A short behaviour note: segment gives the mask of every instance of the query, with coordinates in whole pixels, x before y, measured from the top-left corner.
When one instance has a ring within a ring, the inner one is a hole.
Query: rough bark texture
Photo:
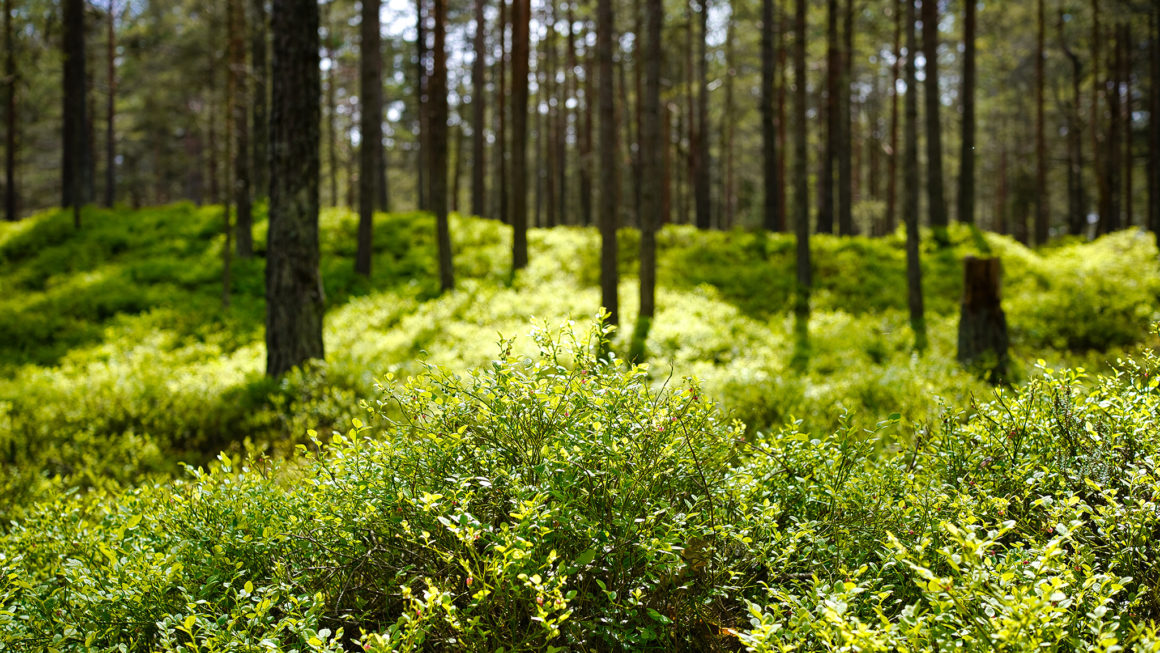
[[[938,7],[937,0],[922,0],[923,48],[925,62],[925,90],[927,163],[928,169],[927,181],[929,222],[936,230],[946,228],[948,221],[943,179],[940,112],[941,100],[938,73]]]
[[[430,81],[431,97],[429,101],[431,105],[431,203],[436,219],[436,238],[437,242],[440,288],[445,292],[454,288],[454,282],[448,212],[448,94],[446,40],[447,0],[433,0],[434,35],[432,77]]]
[[[838,7],[837,0],[827,0],[827,27],[826,84],[823,104],[821,108],[824,113],[825,134],[822,158],[820,164],[817,218],[817,232],[827,234],[834,233],[834,168],[838,149],[839,113],[838,109],[840,54],[838,47]]]
[[[762,68],[760,104],[763,145],[764,200],[763,209],[763,228],[769,231],[779,231],[784,219],[779,214],[781,203],[778,181],[777,135],[775,129],[774,98],[775,66],[774,35],[774,0],[762,0],[761,62]]]
[[[115,138],[115,108],[116,86],[115,61],[116,45],[115,26],[116,9],[115,0],[109,0],[107,8],[106,61],[106,67],[108,91],[106,99],[106,126],[105,189],[104,205],[109,208],[113,206],[115,198],[116,173]]]
[[[1099,233],[1109,233],[1121,229],[1121,210],[1120,179],[1122,137],[1121,132],[1122,112],[1120,98],[1122,80],[1120,75],[1122,70],[1122,51],[1120,40],[1115,38],[1110,65],[1111,84],[1107,92],[1109,118],[1106,139],[1107,147],[1104,159],[1104,176],[1107,182],[1106,209],[1100,214]]]
[[[269,183],[268,166],[268,153],[269,125],[268,116],[269,106],[268,15],[265,9],[265,0],[250,0],[249,26],[250,30],[250,50],[253,85],[251,97],[252,121],[252,166],[253,198],[258,199],[267,197]]]
[[[709,0],[698,0],[700,29],[697,45],[698,83],[695,140],[694,146],[694,176],[695,212],[696,226],[700,229],[711,229],[711,211],[709,157],[708,82],[708,61],[707,52]]]
[[[1097,206],[1099,217],[1097,232],[1103,228],[1103,222],[1108,210],[1108,187],[1103,168],[1103,154],[1101,143],[1100,99],[1106,82],[1105,71],[1102,59],[1102,45],[1103,35],[1100,20],[1100,0],[1091,0],[1092,14],[1092,29],[1090,41],[1091,51],[1092,83],[1089,126],[1092,150],[1092,171],[1097,187]]]
[[[793,109],[794,119],[794,166],[793,170],[794,212],[796,239],[796,273],[795,314],[803,325],[807,322],[810,310],[811,272],[809,241],[810,234],[807,162],[806,75],[806,0],[797,0],[795,8],[794,39],[794,63],[795,83]]]
[[[5,216],[8,221],[18,220],[18,198],[15,177],[18,123],[16,101],[17,77],[18,73],[15,64],[15,46],[12,25],[12,0],[4,0],[4,7],[6,102],[6,138],[5,161]]]
[[[966,224],[975,224],[975,135],[976,128],[975,107],[976,65],[976,0],[964,0],[964,11],[963,36],[964,43],[963,62],[963,73],[961,93],[962,103],[962,134],[958,199],[958,220]]]
[[[1070,62],[1072,83],[1071,88],[1072,95],[1066,120],[1067,130],[1067,182],[1068,204],[1068,234],[1075,236],[1083,234],[1086,228],[1086,200],[1083,170],[1081,100],[1082,64],[1078,55],[1070,48],[1065,29],[1064,11],[1060,10],[1059,14],[1058,27],[1061,49]]]
[[[417,158],[417,205],[420,212],[430,209],[428,172],[430,167],[429,136],[428,78],[427,61],[428,56],[427,47],[425,0],[416,0],[416,81],[415,85],[418,126],[417,141],[418,145]]]
[[[1005,380],[1007,374],[1009,338],[1005,316],[1000,303],[1001,263],[999,258],[977,258],[969,255],[964,261],[964,285],[958,334],[958,360],[965,365],[975,368],[986,375],[991,382],[996,383]]]
[[[905,117],[903,176],[904,193],[903,214],[906,230],[906,246],[908,305],[911,325],[916,337],[916,348],[920,351],[926,348],[926,335],[919,249],[918,146],[918,120],[917,95],[918,85],[915,58],[917,51],[914,0],[904,0],[907,5],[906,27],[907,39]]]
[[[244,0],[229,0],[229,44],[230,74],[233,79],[234,103],[231,116],[234,131],[233,150],[233,183],[232,192],[236,208],[235,235],[237,256],[244,259],[251,257],[253,252],[251,186],[250,166],[251,162],[249,138],[249,100],[248,85],[249,71],[246,64],[246,29]]]
[[[601,255],[601,283],[603,308],[608,312],[607,323],[614,326],[619,325],[617,247],[617,210],[616,121],[613,91],[613,36],[614,24],[612,0],[597,0],[597,32],[596,55],[598,67],[600,176],[599,183],[599,222],[602,242]]]
[[[527,240],[527,181],[528,99],[530,0],[513,0],[512,65],[512,127],[511,184],[512,188],[513,270],[523,269],[528,263]]]
[[[63,86],[63,104],[62,205],[77,208],[87,202],[86,189],[91,187],[92,171],[89,165],[91,158],[88,151],[89,142],[86,137],[87,115],[85,49],[84,0],[64,0],[63,13],[63,51],[64,63]],[[79,228],[79,210],[75,214]]]
[[[369,277],[372,271],[373,235],[373,216],[377,197],[379,174],[378,165],[381,160],[382,136],[382,68],[379,0],[361,0],[360,45],[360,87],[359,92],[360,114],[360,144],[359,151],[358,204],[359,217],[355,269],[358,274]]]
[[[497,31],[499,36],[499,58],[496,65],[497,73],[495,110],[496,116],[496,144],[495,148],[497,176],[496,181],[496,217],[505,223],[510,223],[508,177],[508,161],[509,151],[507,135],[508,97],[508,89],[506,77],[509,56],[507,34],[509,25],[507,0],[499,0],[499,11]]]
[[[1049,195],[1046,181],[1047,171],[1047,157],[1044,108],[1045,62],[1045,19],[1044,0],[1037,0],[1037,45],[1035,65],[1036,91],[1036,211],[1034,226],[1035,242],[1038,246],[1045,244],[1048,237]]]
[[[641,139],[642,173],[642,196],[640,259],[640,317],[650,319],[655,315],[656,252],[656,231],[660,223],[663,176],[663,147],[660,125],[661,121],[660,89],[662,69],[662,44],[663,0],[646,0],[645,10],[644,75],[643,85]]]
[[[1133,181],[1134,173],[1133,112],[1132,70],[1135,48],[1133,43],[1131,23],[1126,22],[1121,27],[1123,56],[1121,61],[1122,69],[1120,76],[1124,86],[1122,105],[1124,128],[1124,145],[1122,174],[1124,197],[1123,202],[1124,218],[1123,224],[1126,229],[1134,225],[1134,202]]]
[[[1149,145],[1148,152],[1149,158],[1148,193],[1150,213],[1149,225],[1160,245],[1160,8],[1157,8],[1150,18],[1151,34],[1150,57],[1150,94]]]
[[[838,210],[837,217],[839,234],[844,236],[855,235],[855,230],[852,215],[852,195],[854,183],[852,168],[853,145],[852,138],[852,95],[851,91],[853,56],[853,0],[846,0],[843,15],[843,41],[840,58],[839,107],[838,188]]]
[[[486,213],[486,163],[485,148],[486,102],[486,47],[485,0],[475,0],[474,60],[472,67],[472,141],[471,208],[472,215],[481,216]]]
[[[276,377],[309,359],[323,357],[322,325],[324,298],[319,268],[319,240],[318,231],[320,158],[319,154],[321,82],[319,68],[319,9],[316,0],[274,0],[272,16],[273,50],[272,72],[273,92],[271,131],[271,180],[266,275],[267,314],[266,319],[267,375]]]

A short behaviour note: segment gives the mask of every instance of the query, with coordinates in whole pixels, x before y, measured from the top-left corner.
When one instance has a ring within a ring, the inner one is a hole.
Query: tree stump
[[[1009,341],[1005,315],[1000,304],[1001,261],[997,258],[978,258],[969,256],[964,259],[964,291],[962,299],[958,338],[958,360],[967,366],[976,369],[994,383],[1006,381]]]

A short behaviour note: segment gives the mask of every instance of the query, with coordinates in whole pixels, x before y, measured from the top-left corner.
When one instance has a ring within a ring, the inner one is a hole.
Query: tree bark
[[[528,263],[527,238],[527,141],[529,56],[530,0],[513,0],[512,67],[512,180],[513,207],[512,214],[513,238],[513,270],[523,269]]]
[[[894,0],[894,59],[891,69],[891,88],[890,149],[887,174],[887,195],[884,222],[881,235],[887,235],[894,232],[897,226],[897,173],[899,154],[899,99],[898,86],[902,57],[902,38],[903,0]]]
[[[416,45],[416,101],[418,121],[417,146],[417,174],[418,178],[417,189],[417,206],[420,211],[430,210],[430,181],[428,176],[430,168],[429,117],[429,81],[425,7],[424,0],[416,0],[416,26],[417,30]]]
[[[4,0],[5,61],[6,117],[5,180],[5,216],[8,221],[18,221],[18,196],[15,179],[18,121],[16,95],[18,80],[18,74],[15,62],[15,44],[12,23],[12,0]]]
[[[708,61],[707,52],[709,0],[698,0],[700,28],[697,46],[698,50],[698,86],[696,120],[697,120],[696,141],[694,145],[694,185],[696,226],[700,229],[708,229],[712,227],[711,215],[709,143],[708,94]]]
[[[432,73],[430,82],[431,124],[431,204],[435,214],[440,286],[442,292],[453,290],[454,280],[448,210],[448,121],[449,117],[446,44],[447,0],[433,0],[434,36]]]
[[[116,166],[115,129],[115,107],[116,89],[115,56],[116,47],[115,24],[116,9],[115,0],[109,0],[107,10],[106,70],[108,90],[106,109],[106,144],[105,192],[104,205],[108,208],[112,208],[115,200]]]
[[[975,132],[976,128],[975,107],[976,65],[976,24],[977,0],[964,0],[964,13],[963,36],[964,43],[963,62],[963,75],[961,92],[962,100],[962,135],[958,200],[958,220],[964,224],[975,225]]]
[[[1121,40],[1116,38],[1113,45],[1112,59],[1110,63],[1111,85],[1107,92],[1109,117],[1106,141],[1107,149],[1105,156],[1105,177],[1107,181],[1107,206],[1106,215],[1100,214],[1100,233],[1105,234],[1121,229],[1121,212],[1120,177],[1122,136],[1120,132],[1122,115],[1120,96],[1122,83],[1121,75],[1122,67],[1122,55]]]
[[[825,135],[819,180],[819,189],[817,223],[817,233],[832,234],[834,230],[834,169],[839,147],[839,112],[840,54],[838,44],[838,0],[827,0],[827,18],[826,85],[822,110],[824,111]]]
[[[839,102],[840,108],[839,123],[838,174],[838,230],[840,235],[847,236],[856,234],[852,216],[852,196],[854,181],[852,171],[853,144],[852,139],[852,98],[851,87],[853,71],[853,0],[846,0],[843,16],[843,34],[844,42],[841,49],[840,64]]]
[[[794,49],[793,55],[795,83],[793,109],[795,126],[794,135],[794,162],[793,175],[794,197],[794,214],[796,238],[796,271],[795,314],[802,330],[807,323],[810,311],[811,271],[809,240],[810,232],[809,215],[807,141],[808,124],[806,116],[806,10],[807,0],[795,0]]]
[[[338,150],[338,130],[337,93],[338,62],[334,52],[332,27],[329,12],[331,4],[321,5],[328,8],[323,18],[323,22],[326,27],[327,33],[325,52],[331,65],[327,72],[326,100],[327,110],[327,122],[328,168],[327,175],[330,197],[330,206],[335,207],[340,206],[340,198],[338,188],[339,155]]]
[[[236,208],[235,226],[237,255],[243,259],[251,258],[253,251],[251,188],[250,183],[250,166],[251,160],[249,139],[248,82],[249,72],[246,65],[246,26],[244,0],[229,0],[229,38],[230,74],[233,79],[234,102],[231,117],[234,131],[233,150],[233,182],[232,191]]]
[[[497,63],[497,77],[495,107],[497,125],[495,146],[497,177],[495,186],[496,190],[496,217],[504,223],[512,223],[509,211],[508,162],[509,151],[507,133],[507,118],[509,111],[506,73],[509,62],[508,37],[508,0],[499,0],[499,11],[497,31],[499,35],[499,57]]]
[[[927,181],[929,222],[936,232],[936,239],[945,243],[945,229],[948,224],[947,209],[945,199],[942,163],[941,130],[940,113],[941,101],[938,73],[938,26],[939,22],[937,0],[922,0],[923,48],[925,63],[925,80],[926,134],[928,177]]]
[[[267,197],[269,192],[268,155],[269,125],[268,120],[269,100],[268,96],[269,82],[268,55],[268,17],[265,7],[265,0],[250,0],[250,45],[253,92],[251,96],[252,120],[252,162],[253,198],[258,199]]]
[[[958,333],[958,348],[957,357],[960,362],[985,374],[991,383],[1000,383],[1006,380],[1007,375],[1009,339],[1006,320],[1000,301],[1001,261],[997,258],[977,258],[969,255],[964,261],[964,288]]]
[[[487,207],[485,138],[486,124],[486,35],[485,12],[486,0],[474,0],[474,59],[472,67],[472,138],[471,209],[472,214],[478,216],[485,215]]]
[[[721,215],[719,229],[731,229],[734,225],[736,206],[736,199],[734,155],[734,135],[736,118],[734,98],[734,90],[736,73],[735,62],[735,33],[733,16],[731,12],[726,29],[725,52],[726,69],[724,82],[725,88],[725,104],[722,116],[722,161],[723,173],[721,179]]]
[[[662,67],[663,0],[646,0],[643,62],[644,66],[643,95],[641,102],[642,123],[641,127],[642,187],[640,262],[640,320],[636,333],[643,336],[655,314],[656,255],[656,233],[660,223],[663,176],[663,148],[660,125],[661,121],[660,91]]]
[[[1061,48],[1071,65],[1072,79],[1072,96],[1067,119],[1067,151],[1068,233],[1075,236],[1083,234],[1086,228],[1086,202],[1083,169],[1081,105],[1082,64],[1079,57],[1069,46],[1065,30],[1064,12],[1060,10],[1058,26]]]
[[[763,210],[763,228],[769,231],[780,231],[779,226],[783,225],[783,216],[779,215],[780,203],[778,177],[777,135],[775,129],[774,99],[775,73],[774,32],[774,0],[762,0],[761,55],[762,74],[761,81],[760,104],[763,144],[764,199]]]
[[[593,141],[594,107],[596,95],[595,74],[595,60],[593,51],[587,44],[586,38],[584,59],[585,75],[583,121],[580,131],[578,147],[580,160],[579,165],[580,221],[583,226],[593,225],[592,208],[593,154]]]
[[[1036,211],[1034,227],[1036,245],[1046,244],[1049,234],[1049,197],[1046,179],[1047,175],[1047,158],[1044,107],[1045,67],[1045,17],[1044,0],[1037,0],[1037,44],[1035,70],[1036,86]]]
[[[85,56],[85,27],[84,22],[85,0],[64,0],[63,11],[63,52],[64,62],[63,85],[63,103],[62,206],[74,207],[74,221],[76,228],[80,227],[80,206],[87,202],[86,190],[91,186],[92,171],[87,165],[92,161],[88,151],[89,143],[86,136],[87,122],[87,90]]]
[[[787,45],[790,21],[787,13],[783,8],[779,8],[778,15],[780,25],[776,35],[777,77],[776,138],[778,145],[776,156],[776,171],[777,207],[778,219],[775,231],[783,232],[787,230],[788,211],[787,174],[786,158],[788,149],[786,99],[790,92],[788,54]]]
[[[1097,187],[1097,207],[1099,216],[1097,226],[1097,233],[1103,232],[1106,218],[1109,211],[1109,195],[1101,141],[1100,99],[1107,81],[1105,74],[1105,66],[1102,60],[1102,50],[1103,32],[1100,21],[1100,0],[1091,0],[1092,12],[1092,31],[1090,41],[1092,53],[1092,86],[1089,123],[1092,151],[1092,171]]]
[[[1150,17],[1151,37],[1150,49],[1150,94],[1149,143],[1148,154],[1149,158],[1148,189],[1150,216],[1149,227],[1157,238],[1157,244],[1160,245],[1160,8],[1156,8]]]
[[[359,92],[360,132],[358,190],[358,207],[359,215],[355,272],[369,279],[372,271],[373,247],[373,215],[377,200],[380,171],[377,166],[381,160],[382,136],[382,62],[380,24],[380,0],[361,0],[360,35],[360,87]]]
[[[910,321],[915,337],[915,348],[919,351],[925,350],[927,342],[924,313],[919,246],[918,149],[918,120],[917,95],[918,86],[915,57],[918,51],[916,34],[914,0],[905,0],[907,7],[906,27],[907,39],[905,121],[903,174],[904,196],[903,216],[906,226],[906,247],[908,302]],[[924,6],[934,0],[923,0]]]
[[[1124,227],[1132,227],[1134,223],[1134,213],[1133,172],[1134,168],[1133,113],[1132,75],[1134,48],[1130,22],[1122,25],[1123,50],[1121,78],[1124,86],[1123,97],[1124,154],[1123,165],[1124,193],[1123,207],[1124,213]]]
[[[602,246],[601,251],[601,275],[602,305],[607,313],[606,324],[613,326],[619,325],[618,287],[617,192],[616,119],[613,92],[613,53],[614,21],[612,0],[597,0],[597,31],[596,54],[598,66],[599,102],[600,197],[599,215]]]
[[[316,0],[273,0],[272,23],[273,40],[271,142],[271,187],[266,274],[267,315],[266,320],[267,376],[278,377],[309,359],[324,357],[322,331],[324,296],[319,268],[319,154],[321,81],[319,67],[319,9]]]

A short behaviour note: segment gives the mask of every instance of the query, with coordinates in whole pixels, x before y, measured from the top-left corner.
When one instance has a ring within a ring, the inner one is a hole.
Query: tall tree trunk
[[[543,144],[544,164],[536,168],[543,171],[546,177],[546,227],[557,226],[559,218],[557,213],[558,207],[557,195],[558,185],[555,133],[556,120],[559,109],[553,101],[556,95],[558,84],[556,79],[557,69],[557,53],[555,33],[555,3],[551,3],[547,9],[545,38],[542,43],[546,56],[540,58],[537,68],[542,67],[544,82],[538,89],[538,99],[542,97],[546,110],[541,116],[543,128],[540,138]]]
[[[641,102],[642,123],[640,152],[642,160],[640,271],[640,312],[634,342],[639,342],[638,351],[643,351],[643,344],[655,313],[656,255],[656,232],[661,222],[663,172],[663,151],[665,147],[662,141],[660,91],[662,68],[662,34],[664,6],[662,0],[646,0],[643,63],[644,68],[643,95]]]
[[[450,197],[450,211],[455,214],[460,212],[461,179],[463,163],[465,158],[464,145],[464,132],[462,123],[456,123],[454,130],[454,142],[449,147],[454,154],[454,158],[451,166]]]
[[[447,0],[433,0],[434,35],[432,76],[430,80],[431,126],[431,202],[436,218],[436,237],[438,253],[439,275],[441,292],[453,290],[454,282],[448,211],[448,121],[449,117],[446,44]]]
[[[777,99],[776,130],[777,149],[776,156],[777,221],[775,230],[779,232],[787,231],[788,204],[787,199],[787,171],[786,162],[788,146],[787,129],[786,98],[790,92],[788,56],[787,46],[790,21],[787,12],[782,8],[778,8],[779,28],[775,34],[776,38],[777,66],[778,71],[776,80],[777,88],[775,95]]]
[[[253,198],[258,199],[267,197],[269,191],[268,154],[269,126],[268,122],[269,100],[268,94],[269,84],[268,53],[268,15],[265,8],[265,0],[250,0],[250,45],[253,92],[250,99],[252,111],[252,162]]]
[[[115,199],[116,167],[115,140],[115,108],[116,86],[115,61],[116,40],[115,33],[116,11],[115,0],[108,0],[107,14],[106,67],[108,91],[106,109],[106,144],[105,190],[104,205],[109,208],[113,206]]]
[[[1092,52],[1092,87],[1089,125],[1092,150],[1092,171],[1097,187],[1097,205],[1099,216],[1097,232],[1102,233],[1107,215],[1110,209],[1108,186],[1104,164],[1104,154],[1101,147],[1100,99],[1107,81],[1102,53],[1103,32],[1100,21],[1100,0],[1091,0],[1092,12],[1092,31],[1090,40]]]
[[[369,278],[372,271],[373,245],[373,218],[380,175],[377,165],[381,160],[382,136],[382,62],[380,24],[380,0],[361,0],[360,35],[360,86],[359,91],[360,127],[358,190],[358,205],[359,217],[355,266],[356,273]]]
[[[391,211],[391,202],[388,175],[389,158],[387,150],[380,139],[378,145],[373,149],[376,156],[375,169],[377,173],[376,186],[375,210],[386,213]],[[383,85],[383,72],[382,68],[383,55],[389,60],[391,57],[389,47],[384,47],[385,51],[379,61],[379,70],[380,86],[378,90],[378,102],[379,108],[378,117],[381,135],[386,103]]]
[[[1036,245],[1042,245],[1047,242],[1049,231],[1049,198],[1046,180],[1047,172],[1047,160],[1044,107],[1045,68],[1045,17],[1044,0],[1037,0],[1037,44],[1035,69],[1036,83],[1036,212],[1034,227]]]
[[[531,170],[534,177],[533,196],[533,216],[528,226],[535,227],[543,227],[543,207],[545,176],[551,176],[545,172],[544,165],[545,151],[547,147],[545,136],[545,117],[539,110],[540,101],[543,99],[545,86],[547,82],[544,67],[545,51],[541,48],[535,58],[537,65],[532,77],[536,80],[537,94],[531,104],[532,117],[535,140],[532,144],[533,150],[533,158]],[[539,40],[538,45],[543,47],[543,40]]]
[[[592,209],[593,141],[594,106],[596,97],[595,70],[595,59],[593,51],[587,44],[587,39],[585,39],[584,70],[585,82],[583,96],[583,124],[580,129],[578,148],[580,161],[579,172],[580,214],[580,223],[585,226],[593,225]]]
[[[419,130],[417,135],[418,155],[418,165],[417,204],[420,211],[430,210],[430,181],[428,176],[431,164],[430,157],[429,110],[429,77],[428,79],[426,20],[424,9],[424,0],[416,0],[416,23],[417,27],[416,50],[416,80],[417,110]]]
[[[915,335],[916,349],[922,351],[926,346],[926,335],[919,246],[918,149],[918,119],[917,96],[918,86],[915,57],[918,52],[915,19],[914,0],[905,0],[907,7],[906,27],[907,37],[905,120],[903,175],[904,195],[903,215],[906,226],[906,245],[908,304],[911,325]],[[934,0],[923,0],[924,7]]]
[[[207,157],[209,185],[209,204],[218,204],[222,202],[218,161],[219,157],[218,150],[217,124],[219,108],[216,104],[217,100],[216,76],[217,61],[214,65],[215,71],[211,71],[209,81],[207,110],[208,116],[208,152]],[[158,203],[164,196],[164,181],[161,169],[161,143],[155,143],[155,162],[157,166]]]
[[[770,232],[777,231],[784,220],[779,214],[780,203],[777,164],[777,135],[775,129],[774,98],[775,91],[774,10],[774,0],[762,0],[761,53],[761,61],[762,71],[760,97],[761,122],[762,126],[764,198],[762,227]]]
[[[472,215],[481,216],[486,213],[486,161],[485,150],[486,110],[486,35],[485,12],[486,0],[474,0],[474,13],[474,59],[472,67],[472,139],[471,210]]]
[[[1120,132],[1122,119],[1121,98],[1122,44],[1120,38],[1115,38],[1113,44],[1112,59],[1110,63],[1111,85],[1107,93],[1109,113],[1108,131],[1106,139],[1107,149],[1105,160],[1105,174],[1108,186],[1107,215],[1100,216],[1100,233],[1109,233],[1121,229],[1121,197],[1120,193],[1121,155],[1122,136]],[[1117,26],[1116,33],[1118,37],[1120,31]]]
[[[497,125],[496,130],[496,161],[497,177],[495,185],[496,193],[496,217],[504,223],[511,223],[511,217],[509,212],[508,165],[509,150],[507,132],[507,118],[509,111],[506,74],[509,61],[508,38],[508,0],[499,0],[499,13],[497,30],[499,37],[499,57],[497,63],[497,77],[495,107]]]
[[[936,233],[937,241],[946,242],[945,228],[948,224],[947,209],[945,199],[942,164],[941,129],[940,115],[941,97],[939,87],[938,64],[938,0],[922,0],[923,46],[925,65],[925,78],[926,136],[928,173],[927,178],[929,220]]]
[[[613,54],[614,20],[611,0],[597,0],[597,30],[596,53],[598,68],[599,106],[600,194],[599,215],[602,245],[601,252],[601,274],[602,306],[607,312],[607,324],[616,327],[619,323],[618,289],[617,194],[616,118],[613,92]]]
[[[794,69],[795,83],[793,108],[794,118],[794,164],[793,175],[794,197],[794,215],[796,238],[796,278],[795,309],[799,332],[803,334],[808,321],[810,311],[811,271],[809,240],[810,230],[809,217],[807,139],[808,125],[806,114],[806,7],[808,0],[796,0],[794,31]]]
[[[1066,37],[1064,13],[1061,9],[1059,13],[1058,28],[1061,48],[1071,65],[1072,79],[1072,96],[1067,118],[1067,147],[1068,233],[1074,236],[1082,235],[1086,229],[1085,191],[1083,171],[1081,100],[1082,63],[1078,56],[1070,47]]]
[[[273,43],[271,140],[271,186],[266,273],[267,314],[266,319],[267,376],[277,377],[309,359],[322,358],[324,354],[322,332],[324,297],[319,267],[318,199],[320,116],[319,8],[316,0],[273,0],[272,23]]]
[[[853,76],[853,0],[846,0],[843,16],[843,35],[844,41],[841,53],[839,95],[840,114],[839,119],[838,174],[838,230],[840,235],[846,236],[855,235],[855,230],[852,214],[852,196],[854,181],[852,170],[853,145],[852,138],[852,120],[853,112],[851,87]]]
[[[63,15],[64,30],[63,39],[64,72],[63,77],[63,111],[62,206],[74,207],[74,224],[79,229],[80,223],[79,207],[88,201],[85,192],[91,185],[91,170],[86,166],[91,159],[88,152],[89,143],[86,135],[87,123],[87,90],[85,56],[84,0],[64,0]]]
[[[838,0],[827,0],[827,19],[826,82],[823,105],[825,129],[826,129],[819,179],[819,188],[817,226],[817,233],[832,234],[834,229],[834,170],[839,144],[839,113],[840,55],[838,43]]]
[[[686,152],[685,189],[684,205],[682,211],[682,223],[695,224],[696,218],[691,216],[694,211],[695,195],[694,189],[698,166],[697,159],[697,131],[695,83],[694,48],[694,19],[693,0],[686,0],[685,5],[686,18],[685,25],[685,58],[684,62],[686,111],[684,117],[687,136]]]
[[[1122,27],[1123,48],[1124,54],[1121,62],[1123,67],[1120,75],[1124,88],[1123,94],[1124,148],[1123,178],[1124,182],[1124,227],[1130,227],[1134,225],[1133,188],[1133,179],[1134,161],[1132,91],[1131,83],[1132,77],[1134,47],[1131,30],[1131,23],[1124,23]]]
[[[707,52],[709,0],[698,0],[700,28],[697,42],[698,86],[696,120],[697,120],[696,141],[694,145],[694,182],[696,226],[700,229],[711,229],[710,169],[708,102],[708,61]]]
[[[244,0],[229,0],[229,39],[230,73],[233,78],[233,93],[234,103],[231,116],[234,130],[233,183],[232,191],[236,208],[236,239],[237,255],[243,259],[251,258],[253,251],[251,188],[250,183],[250,167],[251,159],[249,139],[248,83],[249,71],[246,65],[246,22]]]
[[[898,86],[902,56],[902,42],[903,0],[894,0],[894,59],[891,69],[891,85],[890,149],[887,174],[887,195],[884,222],[881,235],[886,235],[894,232],[897,225],[897,172],[899,156],[899,101]]]
[[[1149,126],[1148,169],[1149,227],[1156,236],[1158,245],[1160,245],[1160,8],[1156,8],[1150,16],[1151,37],[1150,42],[1150,109]]]
[[[962,103],[962,134],[958,199],[958,221],[971,225],[975,224],[975,131],[976,127],[975,108],[976,64],[976,22],[977,0],[965,0],[963,35],[964,44],[963,61],[963,75],[961,91]]]
[[[327,31],[325,55],[330,62],[330,66],[327,72],[326,99],[327,110],[328,180],[330,206],[335,207],[340,205],[338,186],[339,157],[338,148],[338,114],[337,110],[338,62],[333,48],[334,41],[333,28],[330,18],[331,3],[321,5],[327,9],[322,18]]]
[[[17,139],[17,113],[16,92],[18,80],[18,74],[15,62],[15,45],[12,24],[12,0],[4,0],[5,59],[6,95],[6,137],[5,160],[5,216],[8,221],[16,221],[18,217],[18,196],[15,178]]]
[[[225,121],[225,144],[224,148],[225,174],[225,192],[223,200],[223,229],[224,243],[222,249],[221,299],[223,308],[229,308],[230,304],[232,283],[233,228],[231,224],[231,217],[235,195],[237,172],[234,165],[236,154],[235,141],[236,117],[243,103],[239,97],[240,80],[241,75],[235,57],[240,51],[241,37],[235,9],[238,5],[238,0],[226,0],[225,6],[226,16],[226,67],[227,71]]]
[[[567,49],[563,54],[564,66],[562,81],[557,84],[556,103],[556,119],[553,142],[555,146],[555,166],[557,178],[557,224],[570,224],[568,217],[569,198],[568,187],[568,155],[567,140],[570,111],[568,107],[568,100],[571,96],[569,80],[574,78],[575,60],[568,55],[575,52],[570,45],[573,38],[573,27],[570,19],[571,3],[568,7],[569,14],[564,17],[568,19],[568,30],[566,35]]]
[[[530,0],[513,0],[512,65],[512,161],[511,180],[513,199],[512,221],[513,231],[513,270],[523,269],[528,263],[527,238],[527,143],[529,55]]]
[[[734,136],[736,116],[734,105],[734,91],[736,72],[735,68],[734,37],[734,19],[731,11],[726,30],[725,51],[725,105],[722,117],[722,150],[723,168],[721,196],[722,211],[720,229],[728,229],[734,226],[736,206],[736,198],[734,156]]]

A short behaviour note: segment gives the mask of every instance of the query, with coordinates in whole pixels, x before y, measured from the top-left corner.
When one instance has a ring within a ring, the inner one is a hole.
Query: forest
[[[671,651],[1160,651],[1160,6],[1149,0],[387,0],[3,0],[3,215],[0,225],[0,652]]]

